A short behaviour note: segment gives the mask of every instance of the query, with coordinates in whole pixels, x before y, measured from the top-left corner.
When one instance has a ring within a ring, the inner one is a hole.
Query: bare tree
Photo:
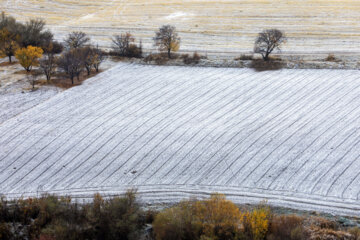
[[[80,49],[73,49],[63,54],[59,59],[57,63],[58,67],[64,71],[69,77],[71,80],[72,84],[74,84],[74,77],[77,77],[78,82],[79,81],[80,75],[84,68],[84,58],[83,60],[84,55]]]
[[[180,45],[180,38],[177,33],[175,27],[170,25],[165,25],[160,28],[158,32],[156,32],[156,36],[153,39],[155,43],[155,46],[158,46],[160,51],[167,51],[169,59],[170,57],[171,59],[171,51],[176,51],[179,49]]]
[[[93,65],[97,73],[99,72],[99,68],[101,63],[105,60],[105,56],[102,50],[98,48],[98,45],[94,50],[95,55],[94,56],[94,60]]]
[[[26,75],[26,76],[28,80],[32,86],[32,90],[35,90],[35,84],[38,78],[40,77],[42,73],[40,71],[36,70],[32,72],[28,72]]]
[[[71,32],[64,41],[67,49],[75,49],[83,47],[89,43],[90,42],[90,38],[85,34],[87,33],[74,31],[75,32]]]
[[[276,49],[280,50],[280,48],[281,44],[285,42],[286,38],[283,32],[279,30],[275,29],[269,29],[267,30],[262,31],[264,32],[259,33],[258,37],[256,38],[254,50],[255,53],[260,53],[262,56],[264,61],[268,61],[269,59],[269,55]]]
[[[127,34],[115,35],[112,39],[112,45],[113,51],[119,55],[120,56],[128,56],[129,51],[130,47],[130,44],[134,42],[135,40],[135,38],[129,33],[125,33]]]
[[[44,58],[40,60],[40,68],[45,75],[48,83],[50,81],[52,76],[55,72],[56,66],[56,59],[53,53],[51,52],[47,52],[49,53],[46,53]]]

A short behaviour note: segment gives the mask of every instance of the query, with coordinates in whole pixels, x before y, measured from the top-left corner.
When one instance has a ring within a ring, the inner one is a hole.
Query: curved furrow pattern
[[[255,93],[244,101],[249,104],[242,104],[243,107],[245,107],[245,111],[241,112],[241,116],[233,118],[229,118],[224,125],[219,125],[220,128],[224,127],[226,130],[220,130],[221,135],[217,137],[213,143],[222,143],[226,142],[224,146],[231,146],[229,143],[238,135],[239,131],[235,131],[231,128],[237,129],[246,130],[248,125],[250,125],[257,120],[254,116],[260,109],[265,112],[273,106],[273,104],[278,104],[278,101],[271,101],[287,91],[281,91],[284,87],[287,84],[292,83],[290,80],[294,80],[294,78],[287,79],[285,76],[282,80],[286,82],[285,84],[280,81],[276,83],[270,83],[270,85],[266,85],[264,89],[260,89],[261,94]],[[189,168],[194,174],[197,168],[202,168],[203,164],[196,159],[196,161],[192,161],[190,166],[189,164],[182,172],[187,172]],[[208,162],[220,151],[218,150],[214,153],[210,152],[210,151],[205,154],[213,154],[210,156],[201,156],[206,152],[197,153],[197,158],[202,159]],[[265,104],[263,104],[263,100],[265,97],[271,99]],[[192,174],[186,174],[187,179],[182,183],[186,183]],[[178,178],[177,180],[180,184],[182,181],[182,176],[185,176],[185,174]],[[211,150],[219,149],[215,146],[211,146]],[[207,148],[201,148],[206,151],[210,148],[206,147]],[[195,143],[194,143],[194,148],[199,146]],[[281,84],[279,89],[276,84]],[[227,136],[230,134],[235,134],[232,136]],[[187,151],[187,154],[192,152],[191,151]],[[229,149],[226,150],[226,152],[229,153]],[[224,140],[220,140],[221,138],[225,138]],[[196,164],[196,167],[191,165]],[[277,74],[276,76],[282,76]],[[228,126],[225,124],[231,124]],[[233,122],[235,119],[236,123]],[[297,84],[296,82],[292,84]]]
[[[331,114],[331,116],[324,116],[322,119],[317,116],[326,115],[324,114],[327,109],[323,110],[319,114],[313,113],[314,116],[305,124],[301,128],[297,130],[293,133],[276,147],[268,154],[264,157],[259,157],[262,159],[258,165],[246,175],[245,175],[244,179],[248,179],[248,177],[255,171],[259,172],[254,174],[256,176],[260,176],[260,178],[264,176],[265,169],[259,168],[260,166],[269,167],[269,163],[266,165],[266,160],[273,162],[272,158],[268,158],[272,155],[281,156],[286,153],[278,152],[275,151],[281,151],[280,148],[282,148],[282,151],[287,153],[287,152],[291,151],[299,145],[299,148],[307,150],[304,148],[304,144],[301,144],[301,140],[306,139],[307,141],[312,140],[312,136],[317,137],[319,136],[315,133],[325,128],[330,129],[331,127],[327,127],[326,123],[335,119],[335,121],[331,123],[332,128],[341,121],[347,114],[339,114],[339,111],[346,109],[348,108],[343,108],[345,104],[337,107],[338,111]],[[328,108],[332,111],[340,99],[344,102],[344,96],[349,96],[349,93],[345,93],[344,95],[340,95],[337,99],[329,101],[330,97],[326,99],[326,103],[332,106]],[[277,157],[278,161],[276,162],[281,162],[283,158]],[[337,94],[331,93],[331,98],[332,98]],[[286,165],[283,163],[279,163],[283,166]],[[343,118],[335,118],[339,116]],[[293,140],[294,138],[295,142],[291,142]],[[310,115],[311,111],[307,114]],[[275,139],[272,136],[271,139]],[[247,183],[245,180],[245,186]],[[286,128],[287,130],[291,128]],[[291,144],[286,143],[290,142]],[[290,144],[292,147],[289,147]],[[348,102],[352,102],[351,100]],[[268,177],[271,178],[271,176]]]
[[[239,170],[230,178],[224,183],[229,184],[236,184],[243,183],[244,179],[248,180],[249,175],[265,158],[266,160],[268,154],[272,154],[282,143],[287,141],[294,133],[309,125],[309,123],[317,117],[321,115],[321,112],[317,114],[316,110],[320,109],[322,105],[326,100],[326,98],[337,92],[336,89],[331,88],[332,85],[321,84],[321,88],[325,86],[325,89],[319,88],[320,94],[316,91],[312,91],[311,94],[303,95],[309,97],[306,98],[305,105],[302,105],[304,98],[300,101],[294,104],[295,106],[299,106],[299,108],[295,114],[290,114],[286,119],[287,121],[280,119],[270,131],[265,130],[261,131],[257,130],[253,132],[254,135],[259,134],[255,141],[250,143],[249,147],[241,152],[241,154],[232,162],[241,164],[241,167],[234,167]],[[250,158],[247,154],[254,152]],[[273,143],[277,144],[280,141],[280,145],[270,145]],[[307,101],[312,102],[312,105],[307,104]],[[326,92],[326,96],[322,95]],[[314,114],[307,114],[312,112]],[[294,129],[293,132],[289,130]],[[267,136],[268,133],[272,135]],[[321,111],[325,113],[325,110]],[[270,149],[270,152],[266,151]]]
[[[259,133],[265,134],[278,127],[276,120],[282,121],[288,117],[292,115],[292,111],[296,111],[296,104],[304,100],[301,93],[306,92],[307,86],[306,82],[301,82],[304,84],[301,88],[294,84],[288,87],[292,88],[294,86],[297,91],[293,94],[291,90],[285,89],[284,93],[287,95],[289,94],[293,97],[298,97],[291,101],[279,101],[277,105],[273,106],[269,113],[260,115],[258,119],[251,124],[243,131],[235,131],[235,137],[239,139],[232,145],[225,143],[229,145],[223,145],[226,146],[231,147],[230,150],[222,148],[216,152],[212,155],[211,159],[227,159],[228,157],[232,157],[235,150],[239,151],[238,146],[245,147],[247,148],[242,152],[244,153],[254,146],[255,143],[263,139],[262,136],[257,137],[254,142],[250,142],[251,136],[257,133],[259,129],[264,128],[265,130]],[[210,170],[209,174],[213,171],[217,172],[218,178],[213,174],[214,177],[211,177],[213,184],[217,184],[213,181],[221,182],[222,181],[229,181],[224,179],[225,178],[234,177],[236,170],[241,168],[234,167],[234,164],[238,164],[242,162],[238,161],[235,161],[231,160],[225,160],[228,162],[228,166],[225,168],[217,168],[216,166],[222,162],[215,163],[212,167],[209,163]],[[314,90],[312,94],[316,94],[317,89],[322,86],[320,84],[312,90]],[[291,111],[286,111],[286,104],[292,107]],[[229,171],[230,172],[225,174],[225,171]],[[200,175],[197,179],[201,179]],[[217,154],[219,156],[214,158]],[[285,104],[285,107],[281,106]],[[230,169],[236,169],[234,171]],[[273,102],[271,101],[265,101],[268,102]],[[281,115],[285,114],[285,116]],[[242,156],[243,154],[239,155]],[[210,177],[211,175],[207,176]]]
[[[0,124],[0,193],[10,197],[33,196],[42,192],[73,195],[77,198],[87,198],[96,192],[115,194],[133,187],[139,189],[139,194],[149,202],[171,202],[187,196],[202,196],[214,192],[223,192],[238,202],[255,203],[265,198],[272,204],[360,216],[360,150],[360,80],[358,71],[322,70],[284,70],[256,72],[250,69],[201,68],[139,65],[120,63],[112,69],[100,74],[81,85],[68,90],[21,114]]]
[[[112,129],[115,123],[117,123],[119,114],[123,113],[129,106],[133,107],[137,104],[142,106],[145,104],[140,101],[147,100],[148,96],[155,100],[157,98],[156,94],[163,94],[160,90],[167,87],[165,83],[161,88],[157,88],[158,84],[154,83],[154,79],[159,76],[155,76],[151,79],[148,79],[145,83],[140,81],[140,85],[135,87],[133,92],[131,91],[125,93],[121,98],[130,95],[130,98],[128,98],[120,104],[117,104],[116,99],[111,99],[111,103],[95,112],[99,115],[91,123],[79,125],[80,130],[75,131],[74,125],[67,129],[74,132],[70,132],[68,138],[63,137],[60,139],[62,133],[54,140],[53,147],[46,147],[52,152],[45,158],[40,163],[45,162],[49,158],[58,164],[64,159],[66,159],[66,154],[72,155],[76,155],[76,153],[70,151],[75,149],[69,140],[74,135],[78,137],[76,146],[78,149],[80,144],[88,144],[88,139],[98,139],[90,134],[98,134],[98,132],[105,132],[109,129]],[[56,158],[56,151],[60,148],[65,146],[68,145],[67,151]],[[27,174],[25,175],[14,184],[16,184],[33,171],[26,170]],[[137,76],[139,80],[144,77],[148,73],[142,73]],[[38,164],[31,169],[34,170],[39,167],[39,162]],[[146,85],[151,81],[151,85],[147,88]],[[63,141],[64,142],[54,142],[59,139]],[[59,166],[67,166],[66,162]],[[82,132],[87,135],[83,136],[81,134]],[[149,91],[149,93],[144,94],[145,91]],[[113,124],[108,127],[106,124]],[[92,131],[87,131],[89,127]],[[60,169],[55,172],[61,171],[62,167]],[[140,90],[138,93],[134,90]],[[166,77],[166,73],[162,75]],[[119,95],[115,95],[119,99]],[[49,160],[45,163],[49,164]],[[109,110],[107,106],[111,107]],[[39,175],[35,178],[41,177]],[[134,82],[137,82],[134,78]],[[91,125],[96,123],[96,125]],[[51,158],[54,154],[55,156]],[[83,150],[87,148],[83,148]],[[44,172],[46,172],[45,168]]]
[[[246,107],[246,103],[255,96],[254,92],[258,92],[259,90],[253,87],[250,89],[242,89],[245,91],[239,96],[244,95],[243,97],[245,101],[238,101],[236,105],[232,104],[231,108],[215,120],[220,120],[224,121],[220,124],[216,124],[212,129],[208,124],[204,124],[204,121],[198,121],[202,125],[196,124],[195,134],[193,135],[188,134],[188,140],[179,142],[180,138],[175,139],[173,143],[168,146],[173,148],[176,143],[181,144],[172,151],[165,152],[166,148],[153,159],[152,162],[159,158],[164,159],[163,164],[157,165],[160,167],[155,169],[150,169],[150,176],[147,177],[145,181],[148,182],[148,181],[152,182],[150,178],[153,178],[153,181],[156,181],[156,179],[161,178],[163,182],[167,182],[168,179],[166,178],[176,167],[178,172],[179,170],[178,164],[185,163],[184,159],[187,155],[192,153],[195,148],[206,139],[207,144],[211,138],[215,138],[216,134],[216,129],[220,127],[223,129],[227,129],[227,125],[230,119],[234,119],[239,117]],[[195,138],[202,130],[204,134],[199,136],[200,140],[197,142]],[[187,144],[193,148],[190,150],[182,151],[184,147],[185,149]],[[189,131],[193,127],[194,129],[194,123],[186,130]],[[177,156],[178,153],[182,153],[187,154],[184,156]],[[170,156],[159,156],[164,152]],[[155,174],[161,174],[162,172],[163,176],[154,177]],[[252,79],[247,79],[248,82],[257,80],[252,78],[250,78]],[[256,83],[253,85],[259,87],[259,84]],[[197,162],[195,158],[193,162]],[[207,146],[203,148],[207,149]],[[248,93],[252,93],[251,95]],[[177,177],[174,179],[178,179]]]
[[[170,87],[171,91],[177,90],[165,100],[164,96],[166,95],[162,95],[161,100],[169,104],[167,105],[172,107],[166,109],[162,109],[161,106],[164,106],[163,102],[161,103],[156,103],[153,108],[142,114],[137,115],[136,118],[139,119],[144,115],[151,113],[152,115],[145,122],[141,122],[141,125],[137,124],[135,120],[133,123],[136,128],[130,133],[125,133],[130,136],[139,129],[142,125],[146,126],[147,123],[151,121],[151,119],[155,118],[161,114],[161,115],[166,113],[166,111],[174,110],[173,107],[175,102],[188,98],[194,90],[195,91],[199,90],[199,87],[195,88],[190,88],[187,85],[181,84],[183,88]],[[106,153],[105,157],[101,157],[96,157],[90,156],[91,158],[95,158],[95,162],[97,158],[102,159],[95,164],[87,158],[87,159],[81,163],[87,163],[92,166],[84,166],[90,169],[101,166],[100,162],[101,163],[107,155],[111,154],[111,151]],[[83,181],[86,176],[82,176],[89,172],[85,169],[80,171],[86,173],[81,175],[80,175]],[[69,183],[73,182],[73,178],[69,177],[67,182]],[[80,174],[73,173],[74,177],[78,179]],[[96,146],[99,148],[110,144],[106,143],[105,144]],[[173,115],[174,111],[167,114]],[[124,127],[129,128],[129,125],[124,125]],[[113,164],[108,162],[104,161],[108,164]],[[122,143],[126,138],[121,140]],[[116,147],[111,148],[116,150]],[[79,168],[82,164],[78,166]],[[154,111],[158,110],[159,112]],[[151,115],[146,115],[149,116]],[[116,146],[119,144],[115,145]],[[113,158],[116,159],[118,158]]]

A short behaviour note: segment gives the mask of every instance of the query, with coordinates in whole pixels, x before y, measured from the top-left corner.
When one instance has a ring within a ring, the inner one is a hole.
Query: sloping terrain
[[[256,34],[266,28],[278,28],[286,32],[288,37],[288,42],[284,48],[284,52],[310,53],[314,54],[324,52],[359,52],[360,1],[356,0],[245,0],[223,0],[219,1],[187,0],[182,1],[172,0],[114,0],[110,1],[98,0],[83,0],[79,1],[69,0],[0,0],[1,9],[23,21],[33,18],[42,17],[56,33],[58,39],[62,39],[69,31],[82,30],[94,36],[94,41],[103,46],[110,46],[110,36],[128,31],[132,32],[138,40],[142,39],[145,49],[152,49],[154,32],[158,27],[164,24],[172,24],[176,26],[182,38],[181,50],[205,52],[209,54],[214,52],[227,54],[252,51]]]
[[[0,125],[0,193],[13,197],[34,195],[44,192],[73,195],[80,198],[86,198],[97,192],[116,194],[132,187],[138,188],[141,197],[149,203],[172,202],[191,196],[203,196],[215,191],[224,193],[235,202],[257,202],[265,198],[273,205],[293,207],[360,216],[360,131],[360,84],[359,71],[327,70],[285,70],[258,72],[248,69],[205,68],[150,66],[120,63],[113,68],[100,74],[81,85],[58,94],[47,101],[5,122]]]

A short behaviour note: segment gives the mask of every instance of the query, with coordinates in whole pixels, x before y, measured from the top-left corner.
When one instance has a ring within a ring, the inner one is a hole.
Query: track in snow
[[[143,200],[152,203],[177,201],[188,196],[204,196],[215,191],[226,193],[234,202],[257,202],[265,198],[274,205],[360,216],[360,99],[359,71],[324,70],[283,70],[268,72],[257,72],[247,69],[172,67],[146,66],[121,63],[115,67],[89,80],[81,86],[68,90],[0,125],[0,192],[10,197],[29,196],[44,192],[72,195],[81,198],[88,198],[94,193],[115,194],[136,186]]]

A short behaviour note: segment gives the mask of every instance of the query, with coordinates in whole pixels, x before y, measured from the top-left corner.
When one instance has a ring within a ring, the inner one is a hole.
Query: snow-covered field
[[[359,71],[329,70],[284,70],[265,72],[256,72],[250,69],[202,68],[151,66],[121,63],[111,69],[100,74],[81,85],[58,94],[47,101],[5,122],[0,125],[0,193],[13,197],[35,195],[44,192],[72,195],[81,198],[91,197],[93,193],[116,194],[132,187],[138,188],[141,199],[149,203],[173,202],[191,196],[201,197],[215,191],[224,193],[237,203],[257,203],[264,199],[274,205],[360,216],[360,84]]]
[[[69,0],[0,0],[0,8],[23,22],[31,18],[42,17],[46,20],[58,39],[62,39],[69,31],[82,30],[93,36],[94,41],[103,46],[110,46],[110,36],[128,31],[132,32],[138,40],[142,39],[145,49],[153,49],[154,31],[163,24],[172,24],[176,26],[182,38],[181,50],[196,51],[228,55],[232,53],[249,52],[253,50],[253,45],[256,34],[266,28],[278,28],[286,32],[288,40],[283,52],[309,53],[310,54],[336,52],[359,53],[360,27],[360,1],[356,0],[256,0],[219,0],[215,1],[195,0],[114,0],[110,1],[98,0],[83,0],[79,1]]]
[[[0,68],[0,124],[5,121],[45,101],[58,93],[58,92],[62,90],[53,86],[36,86],[36,90],[32,92],[32,87],[30,82],[27,78],[25,73],[22,73],[23,69],[19,64],[14,64],[10,65],[1,65]],[[8,58],[0,59],[0,63],[7,62]]]

